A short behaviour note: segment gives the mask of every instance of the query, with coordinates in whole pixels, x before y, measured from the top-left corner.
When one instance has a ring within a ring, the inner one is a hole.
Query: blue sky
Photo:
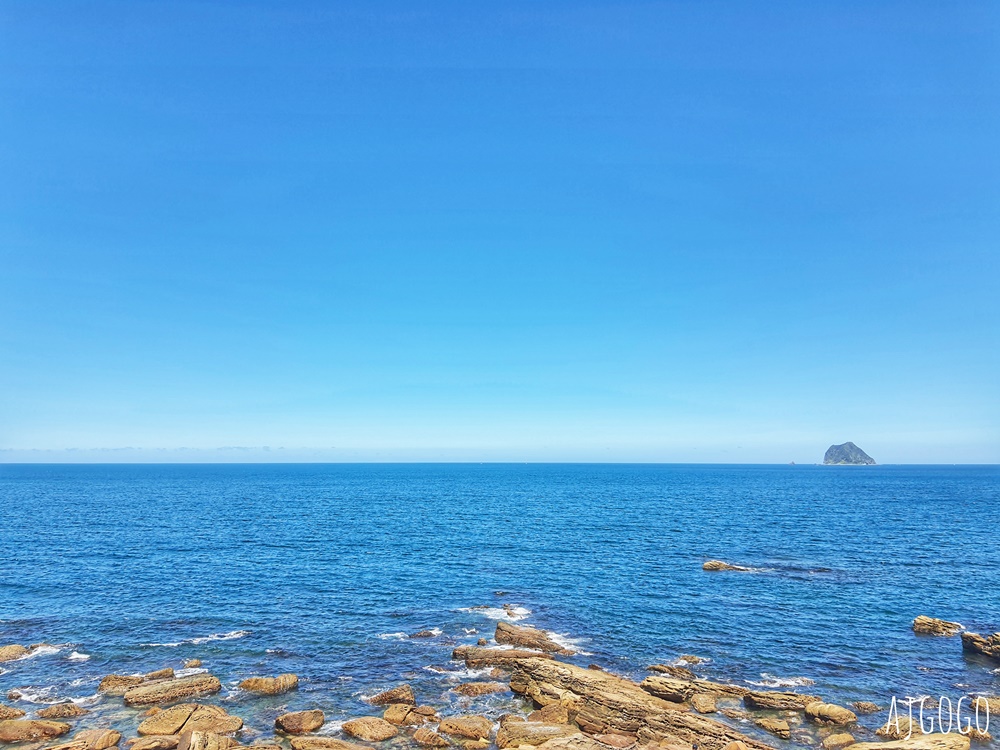
[[[1000,443],[1000,4],[982,3],[860,2],[467,3],[13,2],[0,2],[0,460],[545,460],[815,462],[830,443],[853,440],[882,462],[999,462]]]

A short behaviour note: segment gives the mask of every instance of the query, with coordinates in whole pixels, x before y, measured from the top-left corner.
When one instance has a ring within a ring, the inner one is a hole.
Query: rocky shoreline
[[[678,663],[649,665],[650,676],[637,682],[593,664],[586,668],[563,660],[575,653],[544,630],[499,621],[491,642],[481,637],[476,645],[459,645],[450,656],[470,669],[487,670],[489,679],[465,681],[451,689],[469,710],[455,714],[454,706],[421,700],[408,682],[366,698],[371,711],[331,727],[323,711],[313,707],[279,714],[266,738],[260,731],[248,732],[244,719],[209,701],[223,686],[197,659],[144,674],[108,674],[97,688],[105,700],[116,700],[139,721],[133,737],[123,737],[124,726],[87,726],[89,712],[74,703],[58,703],[29,713],[18,706],[0,702],[0,745],[25,750],[210,750],[378,750],[382,748],[435,748],[521,750],[772,750],[786,742],[829,750],[969,750],[970,740],[987,744],[993,740],[986,732],[924,734],[905,717],[888,720],[874,732],[859,723],[858,716],[883,712],[888,708],[860,700],[849,707],[825,701],[820,695],[755,689],[701,678],[695,671],[702,660],[689,654]],[[1000,661],[1000,633],[985,636],[963,631],[961,624],[920,616],[912,624],[916,634],[943,637],[961,634],[963,650]],[[238,684],[241,692],[261,700],[299,690],[297,674],[251,676]],[[44,644],[24,645],[0,645],[0,662],[22,659]],[[520,709],[499,713],[476,703],[505,693]],[[969,703],[1000,717],[1000,697],[971,695]],[[749,570],[712,560],[705,570]],[[434,631],[421,631],[409,637],[432,638]],[[15,705],[20,696],[12,690],[6,699]]]

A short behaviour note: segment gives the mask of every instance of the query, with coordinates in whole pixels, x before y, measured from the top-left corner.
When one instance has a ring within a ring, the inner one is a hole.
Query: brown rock
[[[488,642],[486,638],[485,638],[480,637],[477,641],[477,645],[481,647],[484,647],[488,645]]]
[[[939,734],[915,735],[908,740],[903,740],[883,742],[858,743],[848,746],[847,750],[969,750],[970,745],[969,738],[958,733]]]
[[[740,571],[745,572],[750,570],[749,568],[730,564],[719,560],[708,560],[703,565],[703,570],[708,571]]]
[[[688,700],[695,691],[692,681],[660,676],[649,676],[640,683],[640,687],[647,692],[664,700],[677,703],[682,703]]]
[[[743,741],[732,741],[727,744],[722,750],[749,750],[747,743]]]
[[[762,750],[769,746],[745,735],[733,728],[699,714],[682,710],[678,704],[666,701],[650,694],[631,681],[602,671],[588,670],[570,664],[542,659],[524,659],[519,661],[511,679],[511,687],[514,692],[528,697],[540,706],[561,703],[569,708],[575,722],[586,734],[636,734],[640,744],[680,745],[696,743],[704,750],[719,750],[732,741],[744,741],[750,750]]]
[[[701,657],[696,655],[687,654],[683,654],[678,657],[678,660],[686,662],[690,664],[697,664],[701,663],[705,661],[705,659]]]
[[[178,735],[152,735],[139,738],[130,739],[126,744],[133,750],[172,750],[177,747],[180,739]]]
[[[872,702],[866,701],[857,701],[851,704],[854,708],[856,713],[866,715],[877,713],[883,710],[883,708]]]
[[[593,737],[601,744],[619,750],[625,750],[634,746],[637,742],[637,736],[630,734],[600,734]]]
[[[755,725],[786,740],[791,738],[791,730],[787,721],[779,719],[766,717],[764,718],[758,718],[754,720]]]
[[[99,692],[115,695],[123,695],[127,690],[140,686],[144,680],[144,676],[111,674],[104,677],[101,681],[98,687]]]
[[[719,712],[728,718],[738,721],[748,721],[752,719],[750,713],[742,709],[729,708],[728,707],[719,709]]]
[[[184,664],[184,669],[199,668],[202,666],[202,660],[196,658],[186,661]]]
[[[466,696],[473,697],[503,692],[507,692],[510,688],[506,685],[499,682],[472,682],[460,684],[453,689],[456,693]]]
[[[273,695],[284,693],[297,688],[298,686],[298,678],[296,674],[287,673],[272,677],[251,677],[240,682],[239,687],[244,690],[258,694]]]
[[[499,666],[508,669],[514,669],[520,660],[534,658],[553,659],[553,655],[542,652],[513,649],[505,649],[483,648],[467,646],[461,646],[453,650],[452,658],[458,660],[464,660],[467,666],[471,668],[478,668]]]
[[[172,735],[180,733],[184,725],[198,706],[195,704],[190,703],[176,705],[156,712],[140,723],[137,729],[138,734],[143,736],[152,735]]]
[[[857,716],[853,712],[846,708],[835,704],[819,702],[814,702],[809,704],[805,708],[805,713],[808,718],[818,723],[828,725],[845,725],[857,721]]]
[[[447,747],[450,743],[439,734],[430,729],[425,727],[421,727],[414,732],[413,737],[414,741],[419,745],[426,747],[439,748]]]
[[[429,638],[434,637],[439,634],[432,630],[422,630],[411,634],[407,637],[412,638]]]
[[[492,722],[485,717],[477,715],[466,715],[468,716],[446,717],[440,722],[438,730],[441,733],[476,740],[488,738],[492,730]]]
[[[49,739],[60,736],[70,731],[70,725],[60,722],[41,720],[12,719],[0,721],[0,742],[17,742]]]
[[[912,719],[907,715],[892,717],[890,713],[891,718],[886,724],[876,730],[875,734],[890,740],[905,740],[923,734],[923,731],[917,718]],[[871,744],[869,743],[857,743],[860,744]]]
[[[88,729],[77,732],[73,738],[73,742],[79,742],[84,743],[87,750],[104,750],[115,746],[121,741],[121,734],[117,731],[106,729]]]
[[[390,723],[399,726],[407,725],[409,716],[413,711],[413,706],[406,704],[400,703],[398,704],[390,704],[383,713],[383,718]],[[416,714],[414,723],[423,723],[424,717]]]
[[[821,745],[824,750],[841,750],[855,743],[855,739],[850,733],[839,733],[829,735],[822,741]]]
[[[432,719],[436,716],[436,712],[433,707],[424,705],[425,706],[419,706],[413,707],[411,712]]]
[[[29,653],[29,649],[21,645],[13,644],[12,645],[0,646],[0,662],[12,661],[24,657]]]
[[[551,724],[569,724],[569,716],[567,707],[560,703],[551,703],[539,709],[531,712],[527,718],[528,722],[539,722]]]
[[[509,677],[510,670],[504,669],[500,667],[493,667],[488,675],[494,680],[502,679]]]
[[[368,702],[374,705],[383,705],[404,703],[412,705],[416,703],[413,691],[409,684],[402,684],[380,693],[369,699]]]
[[[25,715],[25,711],[18,708],[13,707],[0,704],[0,721],[14,719],[22,717]]]
[[[608,750],[612,748],[616,750],[633,747],[636,743],[635,738],[628,735],[610,735],[606,734],[590,736],[578,732],[570,735],[550,739],[538,746],[541,750]],[[691,750],[690,746],[685,748],[676,748],[676,750]],[[630,741],[630,744],[622,744]]]
[[[154,682],[129,689],[124,694],[125,705],[136,706],[171,702],[184,698],[197,695],[218,692],[221,688],[221,684],[216,677],[206,674],[200,674],[184,677]]]
[[[965,632],[961,634],[963,649],[968,652],[981,654],[996,659],[1000,659],[1000,632],[985,636],[975,633]]]
[[[168,679],[172,679],[175,677],[173,668],[165,668],[163,669],[151,672],[144,675],[144,681],[148,681]]]
[[[463,740],[459,743],[463,750],[485,750],[490,744],[489,740],[485,739],[479,740]]]
[[[1000,717],[1000,697],[977,696],[970,701],[970,709],[974,714],[977,710],[984,718],[988,710],[990,717]]]
[[[970,740],[982,744],[986,744],[992,741],[993,737],[989,732],[983,729],[979,729],[973,726],[968,732],[968,736]]]
[[[275,727],[284,732],[290,734],[302,734],[314,731],[323,725],[325,718],[322,710],[309,710],[305,711],[293,712],[280,715],[275,721]]]
[[[820,697],[789,692],[767,691],[754,691],[746,694],[743,698],[744,704],[751,709],[782,710],[802,710],[811,703],[822,701]]]
[[[89,712],[70,702],[53,705],[37,712],[38,717],[44,719],[56,719],[75,718],[86,714]]]
[[[211,705],[203,705],[196,707],[181,729],[179,733],[194,732],[207,732],[217,734],[229,734],[239,730],[244,726],[241,718],[227,713],[222,707]]]
[[[952,636],[959,632],[962,628],[961,623],[947,621],[922,615],[919,615],[913,622],[912,627],[915,633],[937,636]]]
[[[518,626],[504,621],[498,621],[495,633],[495,639],[498,644],[509,645],[533,650],[566,655],[571,655],[576,653],[561,646],[550,638],[546,632],[535,628]]]
[[[344,723],[342,728],[345,733],[362,740],[372,742],[377,742],[386,740],[396,736],[398,732],[397,728],[385,720],[379,717],[366,716],[351,720]]]
[[[690,680],[696,679],[696,675],[690,670],[686,668],[678,666],[659,664],[647,666],[647,670],[667,675],[669,677]]]
[[[502,749],[529,745],[538,746],[550,740],[578,733],[578,728],[565,724],[554,724],[530,721],[524,722],[510,723],[500,728],[497,734],[496,741],[497,746]]]
[[[717,711],[716,701],[714,696],[708,693],[696,693],[691,696],[690,701],[691,705],[697,712],[702,714],[713,713]]]
[[[177,750],[228,750],[238,746],[236,740],[230,737],[216,734],[211,732],[194,731],[181,734],[177,748]]]
[[[371,750],[368,746],[350,742],[330,737],[303,736],[301,737],[292,737],[291,742],[292,750]]]

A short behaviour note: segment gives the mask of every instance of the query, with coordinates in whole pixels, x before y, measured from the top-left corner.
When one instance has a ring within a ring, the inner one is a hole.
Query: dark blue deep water
[[[32,711],[45,702],[73,697],[92,710],[93,718],[131,733],[138,713],[95,695],[98,678],[109,672],[140,673],[200,657],[225,687],[216,699],[247,720],[246,742],[267,730],[278,711],[320,707],[335,721],[373,711],[361,697],[407,679],[423,701],[453,712],[469,708],[448,688],[469,677],[449,656],[453,646],[491,636],[503,603],[518,605],[522,621],[566,636],[584,653],[573,659],[641,678],[648,663],[671,662],[686,652],[711,659],[696,669],[707,678],[798,688],[841,703],[922,694],[958,697],[971,692],[1000,693],[1000,665],[964,656],[958,638],[915,637],[909,624],[918,613],[953,619],[978,632],[1000,630],[1000,473],[997,467],[892,467],[615,465],[8,465],[0,467],[0,644],[53,643],[27,659],[0,665],[0,696],[17,688],[23,697],[4,701]],[[246,676],[292,671],[303,678],[299,692],[263,700],[243,695],[234,686]],[[710,557],[759,568],[754,573],[707,573],[700,567]],[[486,713],[509,709],[502,696],[469,705]],[[440,636],[412,640],[404,635],[433,627]]]

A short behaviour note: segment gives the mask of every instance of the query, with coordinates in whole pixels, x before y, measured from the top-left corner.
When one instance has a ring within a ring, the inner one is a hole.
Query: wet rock
[[[743,741],[732,741],[725,746],[722,750],[749,750],[747,744]]]
[[[884,725],[875,731],[875,735],[891,740],[902,740],[920,735],[924,733],[917,718],[912,719],[908,716],[903,716],[893,717]]]
[[[477,645],[481,647],[484,647],[488,645],[488,642],[486,638],[479,638],[477,641]]]
[[[704,663],[705,659],[696,655],[687,654],[683,654],[678,657],[679,662],[680,661],[686,662],[690,664],[695,664]]]
[[[751,709],[780,710],[804,710],[809,703],[821,702],[820,697],[789,692],[771,691],[753,691],[746,694],[743,698],[744,704]]]
[[[640,687],[647,692],[664,700],[676,703],[682,703],[686,701],[693,695],[695,689],[692,681],[660,676],[649,676],[640,683]]]
[[[824,750],[842,750],[856,742],[855,738],[850,733],[839,733],[832,734],[823,739],[821,745]]]
[[[624,746],[620,743],[629,741],[629,737],[625,735],[597,735],[593,737],[577,732],[576,733],[551,739],[541,744],[538,748],[546,750],[610,750],[621,750],[632,747],[636,744],[633,737],[631,743]],[[678,748],[678,750],[692,750],[689,748]]]
[[[646,667],[647,671],[651,671],[675,678],[690,680],[696,679],[696,675],[690,670],[684,667],[660,664],[655,664]]]
[[[764,717],[765,718],[758,718],[754,720],[755,725],[777,736],[787,740],[791,738],[791,730],[787,721],[780,719]]]
[[[306,711],[293,712],[280,715],[275,721],[275,727],[284,732],[290,734],[302,734],[314,731],[323,725],[325,718],[323,712],[319,710],[308,710]]]
[[[579,732],[578,728],[565,724],[555,724],[532,721],[511,723],[500,728],[497,734],[496,741],[497,746],[502,749],[529,745],[538,746],[549,740],[568,736]]]
[[[426,727],[421,727],[414,732],[413,739],[417,744],[426,747],[439,748],[448,747],[450,743],[443,737],[436,732]]]
[[[77,742],[84,743],[86,750],[105,750],[116,746],[121,741],[121,734],[117,731],[106,729],[88,729],[76,733],[73,738],[73,742]]]
[[[490,743],[488,739],[483,739],[479,740],[464,740],[459,743],[463,750],[484,750],[489,747]]]
[[[377,694],[367,701],[374,705],[386,705],[395,703],[398,704],[403,703],[413,705],[416,703],[414,694],[412,688],[409,684],[403,684]]]
[[[0,742],[18,742],[36,740],[49,739],[63,735],[70,730],[70,725],[60,722],[45,720],[12,719],[0,721]]]
[[[969,730],[967,735],[971,741],[983,744],[987,744],[992,742],[993,737],[988,731],[974,727]]]
[[[703,563],[703,570],[708,571],[735,571],[746,572],[751,569],[743,566],[734,565],[718,560],[710,560]]]
[[[432,630],[422,630],[411,634],[407,637],[412,638],[429,638],[434,637],[439,634]]]
[[[996,659],[1000,659],[1000,632],[985,636],[975,633],[966,632],[961,634],[962,645],[964,650],[971,653],[976,653]]]
[[[239,683],[239,687],[246,691],[266,695],[276,695],[290,691],[298,687],[298,678],[296,674],[287,673],[272,677],[253,677],[246,679]]]
[[[971,700],[969,706],[973,713],[978,711],[984,718],[988,711],[990,717],[996,717],[1000,716],[1000,697],[977,696]]]
[[[835,704],[819,702],[808,703],[805,709],[806,716],[815,722],[826,725],[844,725],[856,722],[857,718],[856,714],[844,707]]]
[[[454,692],[465,696],[472,697],[509,691],[509,686],[499,682],[471,682],[469,683],[463,683],[453,688]]]
[[[126,744],[133,750],[172,750],[177,747],[180,739],[178,735],[152,735],[139,738],[130,739]]]
[[[291,739],[291,744],[292,750],[371,750],[368,746],[357,743],[350,742],[330,737],[311,737],[295,737]]]
[[[220,734],[228,734],[240,730],[243,726],[243,720],[239,717],[228,714],[222,707],[211,705],[203,705],[196,707],[181,729],[180,733],[199,731]]]
[[[125,705],[136,706],[171,702],[184,698],[198,695],[218,692],[222,687],[217,677],[206,674],[199,674],[186,677],[158,681],[132,688],[126,691],[124,695]]]
[[[202,660],[196,658],[186,661],[184,664],[184,669],[199,668],[202,666]]]
[[[439,733],[476,740],[488,738],[492,730],[492,722],[484,716],[476,715],[466,715],[468,716],[446,717],[440,723],[438,729]]]
[[[19,718],[24,716],[26,712],[18,708],[13,707],[0,704],[0,721]]]
[[[366,716],[347,721],[342,726],[343,731],[349,735],[365,741],[374,742],[384,741],[398,735],[398,729],[390,723],[379,717]]]
[[[411,713],[422,715],[429,720],[432,720],[436,718],[436,712],[433,707],[424,705],[425,706],[419,706],[413,707]]]
[[[915,633],[937,636],[952,636],[959,632],[963,627],[960,623],[943,620],[922,615],[920,615],[913,620],[912,627]]]
[[[83,709],[71,702],[67,702],[53,705],[38,711],[37,716],[43,719],[56,719],[75,718],[87,714],[87,710]]]
[[[489,677],[494,680],[508,678],[510,674],[509,670],[498,667],[493,667],[489,673]]]
[[[733,728],[699,714],[679,709],[678,704],[653,696],[631,681],[605,672],[585,669],[566,663],[541,659],[522,659],[510,679],[513,692],[529,697],[539,707],[559,702],[569,709],[575,723],[587,734],[636,734],[641,745],[660,744],[666,746],[698,744],[706,750],[718,750],[733,741],[743,741],[750,750],[762,750],[769,746],[745,735]]]
[[[0,662],[6,662],[15,660],[24,657],[31,651],[22,645],[12,644],[13,645],[0,646]]]
[[[727,707],[719,709],[719,713],[720,713],[728,718],[739,721],[751,721],[751,714],[743,709],[738,709]]]
[[[518,626],[501,620],[497,625],[494,638],[498,644],[508,645],[550,653],[555,653],[573,656],[574,652],[563,647],[552,639],[545,631],[535,628]]]
[[[532,722],[540,722],[550,724],[569,724],[569,713],[567,707],[559,703],[552,703],[532,712],[527,716],[527,721]]]
[[[868,715],[880,712],[880,711],[885,710],[877,704],[867,701],[857,701],[851,704],[857,714]]]
[[[98,691],[104,693],[112,695],[122,695],[128,690],[140,686],[144,681],[144,677],[136,675],[127,675],[111,674],[104,677],[101,681],[98,687]]]
[[[230,737],[209,732],[195,731],[193,732],[185,732],[181,736],[176,750],[229,750],[239,745],[234,739]]]
[[[468,646],[461,646],[453,650],[452,658],[458,660],[464,660],[467,666],[471,668],[478,668],[498,666],[510,669],[514,669],[520,660],[538,658],[547,659],[553,659],[553,655],[543,652],[514,649],[481,648]]]
[[[696,693],[691,696],[690,700],[691,706],[700,714],[713,713],[717,711],[716,701],[714,696],[708,693]]]
[[[945,734],[937,733],[938,734],[916,735],[907,740],[857,743],[849,746],[845,750],[968,750],[970,746],[969,738],[958,733],[949,733]]]
[[[398,726],[417,725],[432,720],[432,717],[417,712],[414,707],[408,704],[390,704],[383,714],[383,718],[390,723]]]
[[[157,671],[150,672],[144,675],[144,681],[148,681],[170,679],[174,678],[175,674],[173,668],[165,668]]]

